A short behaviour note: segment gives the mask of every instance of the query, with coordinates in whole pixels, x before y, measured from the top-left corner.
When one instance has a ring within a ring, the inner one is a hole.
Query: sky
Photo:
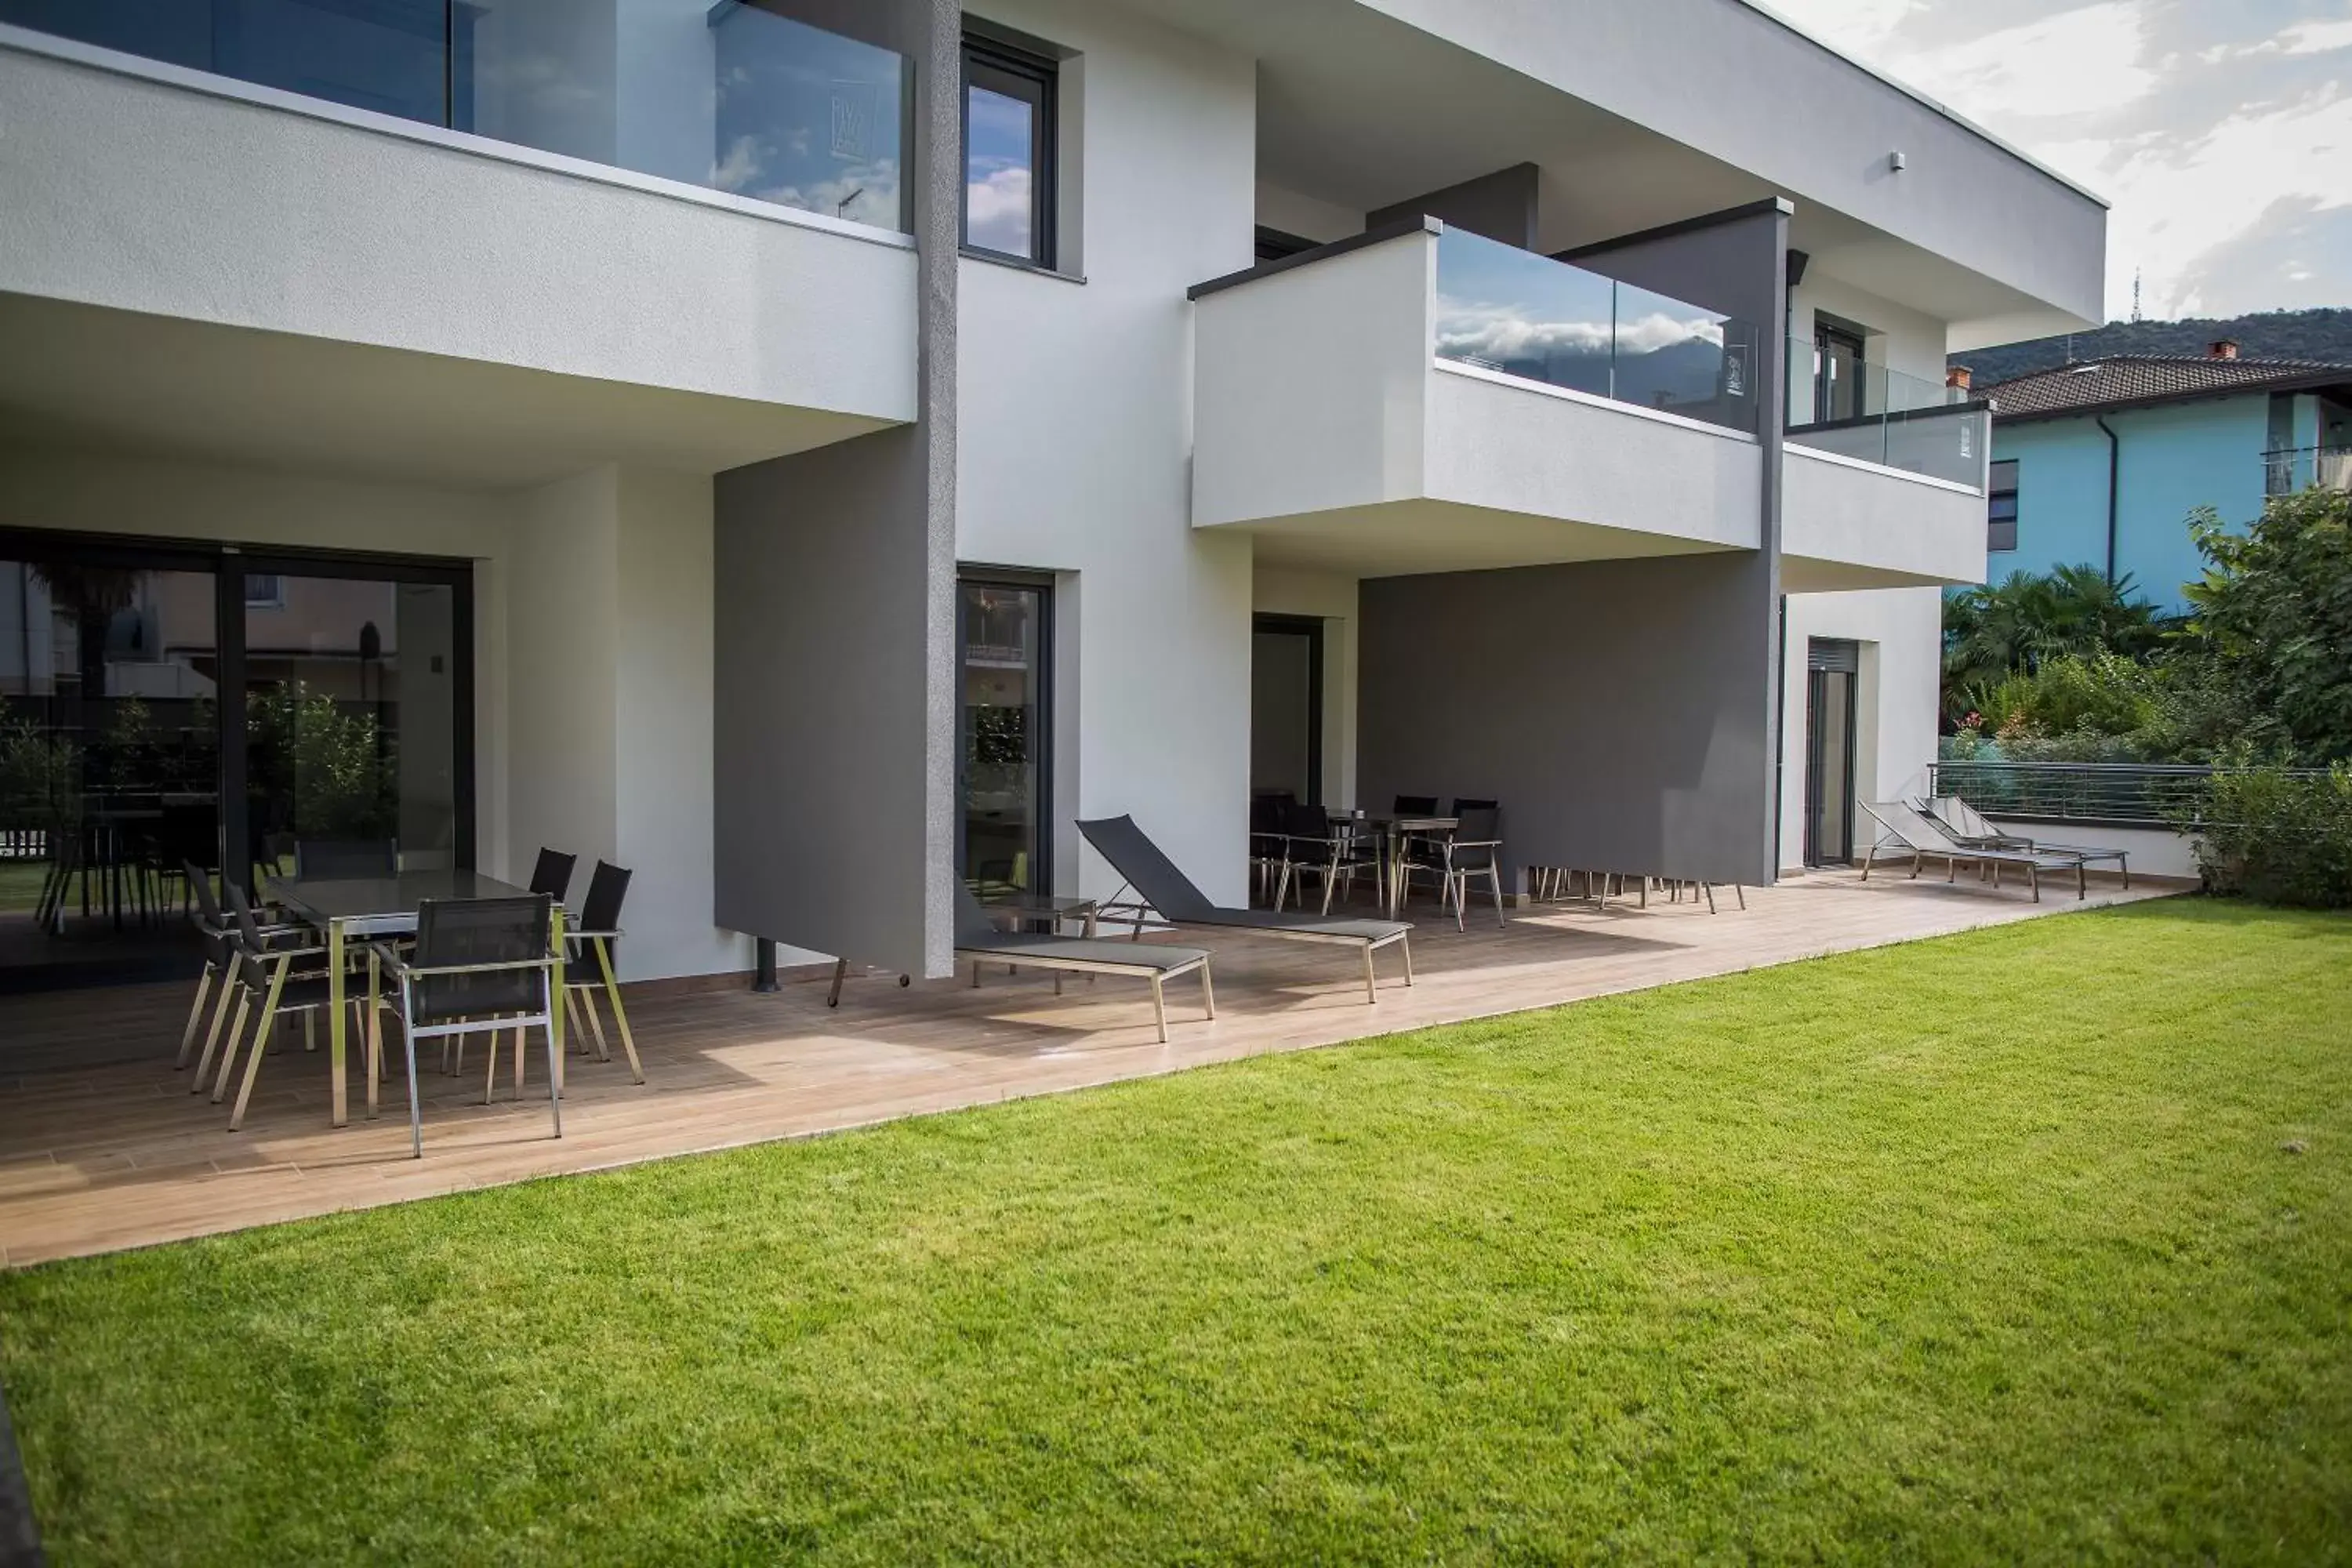
[[[2110,202],[2106,308],[2110,320],[2130,316],[2137,274],[2143,314],[2152,320],[2352,304],[2352,0],[1765,0],[1770,8],[1852,56],[1929,96]]]

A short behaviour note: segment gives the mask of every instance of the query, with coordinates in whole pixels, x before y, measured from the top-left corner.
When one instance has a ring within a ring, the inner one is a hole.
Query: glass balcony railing
[[[325,100],[900,232],[907,228],[903,173],[912,101],[909,62],[901,55],[730,0],[0,0],[0,22]]]
[[[1791,378],[1790,444],[1983,489],[1990,434],[1989,408],[1941,383],[1915,377],[1879,365],[1822,355],[1812,342],[1792,338],[1789,350]]]
[[[1755,378],[1763,335],[1748,323],[1449,226],[1438,237],[1436,353],[1440,358],[1754,434],[1759,424]]]
[[[2313,446],[2272,450],[2263,454],[2266,496],[2290,495],[2315,486],[2325,489],[2352,490],[2352,446]]]

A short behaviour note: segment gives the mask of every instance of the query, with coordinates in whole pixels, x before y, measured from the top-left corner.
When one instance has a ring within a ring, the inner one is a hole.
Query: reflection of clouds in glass
[[[1034,257],[1033,213],[1034,112],[1030,103],[976,85],[966,92],[966,232],[968,242],[982,248],[1026,258]]]
[[[1032,255],[1032,177],[1026,166],[997,168],[968,182],[966,194],[967,234],[970,244],[999,252],[1025,257]]]
[[[766,202],[893,229],[902,227],[900,130],[905,82],[904,61],[895,54],[751,8],[736,8],[718,24],[717,123],[709,180],[714,187]]]
[[[1032,108],[1026,101],[976,85],[969,89],[966,117],[967,149],[974,160],[1026,163],[1030,158],[1032,141]]]
[[[709,182],[714,188],[803,210],[891,228],[900,223],[899,173],[896,160],[887,159],[845,166],[822,179],[775,179],[772,174],[772,151],[747,135],[735,140],[711,171]]]
[[[1702,342],[1719,348],[1725,337],[1721,321],[1711,318],[1680,319],[1660,312],[1615,322],[1584,320],[1553,321],[1538,319],[1524,305],[1473,302],[1440,296],[1436,346],[1441,356],[1501,363],[1550,354],[1599,355],[1610,353],[1613,342],[1618,353],[1650,353],[1687,342]]]

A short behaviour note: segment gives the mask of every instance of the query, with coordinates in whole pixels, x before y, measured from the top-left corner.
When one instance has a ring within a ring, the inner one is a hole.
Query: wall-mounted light
[[[1890,153],[1888,159],[1888,167],[1890,172],[1903,172],[1907,166],[1906,155],[1899,150]]]

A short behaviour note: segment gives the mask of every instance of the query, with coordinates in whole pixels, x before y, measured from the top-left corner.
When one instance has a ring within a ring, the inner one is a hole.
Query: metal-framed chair
[[[209,879],[192,860],[183,860],[182,874],[198,906],[194,919],[204,944],[204,963],[174,1064],[175,1071],[188,1067],[208,996],[216,982],[221,987],[220,1000],[225,1005],[236,962],[235,936],[214,895]],[[205,1046],[208,1060],[220,1026],[220,1008],[216,1006],[215,1023]]]
[[[1350,890],[1359,870],[1378,878],[1379,859],[1377,842],[1350,819],[1335,816],[1321,806],[1294,803],[1284,812],[1284,851],[1273,906],[1278,911],[1284,908],[1292,887],[1299,888],[1302,908],[1305,902],[1304,883],[1308,873],[1322,878],[1322,914],[1328,916],[1335,894],[1344,881]]]
[[[495,1083],[497,1037],[509,1029],[516,1033],[518,1090],[525,1032],[538,1026],[547,1043],[551,1110],[555,1137],[561,1137],[561,1071],[551,1026],[559,956],[551,948],[552,900],[544,893],[504,900],[426,900],[420,904],[414,946],[404,953],[385,942],[373,945],[374,958],[395,987],[384,1003],[402,1023],[414,1158],[422,1158],[421,1111],[415,1051],[419,1039],[456,1040],[475,1033],[491,1035],[490,1076]],[[368,1043],[371,1073],[382,1052],[379,1018],[370,1017]]]
[[[1443,879],[1441,910],[1447,900],[1453,903],[1459,931],[1466,929],[1465,911],[1468,887],[1472,877],[1484,876],[1490,881],[1498,927],[1507,927],[1500,874],[1499,808],[1492,802],[1456,801],[1454,812],[1458,823],[1454,834],[1432,843],[1435,868]]]
[[[583,1010],[597,1059],[610,1061],[609,1046],[595,1003],[600,989],[611,1008],[635,1083],[646,1082],[613,965],[613,946],[623,934],[618,921],[633,872],[600,860],[593,870],[575,930],[567,922],[565,936],[570,952],[563,971],[563,1005],[575,1038],[582,1038],[578,1022]]]
[[[294,847],[297,879],[324,880],[366,879],[395,877],[398,873],[397,844],[394,840],[349,840],[298,839]]]
[[[218,987],[211,1022],[188,1086],[191,1093],[202,1092],[212,1083],[214,1103],[221,1100],[230,1064],[225,1057],[215,1076],[213,1064],[231,1016],[232,1002],[237,1004],[234,1028],[226,1033],[232,1057],[253,1004],[261,995],[250,984],[245,961],[247,951],[258,951],[265,959],[283,953],[295,958],[304,956],[305,939],[312,934],[307,927],[261,922],[233,881],[223,880],[228,912],[213,900],[209,882],[201,877],[191,881],[200,900],[199,925],[206,934],[207,976]],[[185,1065],[196,1011],[203,1006],[205,982],[201,980],[198,995],[175,1067]]]
[[[314,1022],[319,1013],[332,1004],[329,975],[316,969],[297,973],[297,961],[323,959],[327,952],[324,942],[292,946],[272,941],[254,917],[241,892],[232,884],[225,889],[237,933],[239,1001],[210,1098],[215,1104],[221,1102],[236,1063],[245,1020],[255,1000],[260,1001],[260,1011],[246,1054],[245,1068],[228,1124],[231,1132],[240,1130],[278,1016],[299,1012],[305,1020],[306,1049],[315,1049]],[[355,1011],[365,1012],[365,995],[356,993],[346,999]]]
[[[565,902],[577,863],[577,856],[543,847],[539,850],[528,888],[529,892],[547,894],[557,905]]]

